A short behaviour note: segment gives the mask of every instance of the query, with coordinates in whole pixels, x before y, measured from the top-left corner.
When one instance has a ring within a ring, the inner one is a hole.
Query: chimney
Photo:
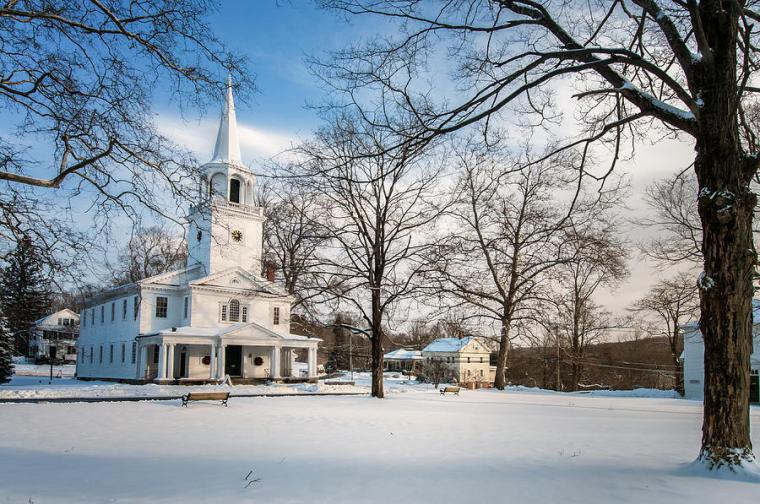
[[[265,264],[265,273],[266,279],[270,282],[274,282],[275,278],[276,269],[275,264],[273,261],[267,261]]]

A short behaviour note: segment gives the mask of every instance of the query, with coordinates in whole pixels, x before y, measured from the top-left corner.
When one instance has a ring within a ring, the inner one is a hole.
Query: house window
[[[125,347],[125,343],[122,343],[121,346],[121,363],[124,364],[125,362],[125,352],[126,348]]]
[[[483,357],[481,355],[480,359],[480,363],[483,363],[484,361]]]
[[[90,312],[91,318],[91,325],[93,325],[94,327],[95,321],[95,311],[93,307]]]
[[[101,305],[100,314],[100,323],[103,324],[104,324],[105,316],[105,310],[104,305]]]
[[[155,314],[156,318],[167,318],[168,312],[168,298],[163,296],[156,296],[156,309]]]
[[[274,307],[273,310],[273,325],[279,325],[280,323],[280,308],[278,307]]]
[[[246,306],[242,306],[244,307],[241,307],[241,321],[245,323],[248,319],[248,309]]]
[[[238,300],[234,299],[229,302],[229,320],[233,322],[238,322],[240,319],[240,304]]]
[[[221,321],[227,321],[227,308],[228,308],[226,304],[222,304],[221,307],[221,312],[220,317]]]
[[[189,299],[186,295],[184,298],[184,300],[183,315],[186,320],[188,318],[189,304]]]
[[[112,364],[114,360],[114,346],[112,342],[109,346],[109,363],[111,363]]]
[[[469,364],[471,362],[471,358],[469,357],[467,357],[467,363]]]
[[[137,320],[139,303],[138,302],[138,298],[136,295],[133,299],[133,316],[134,320]]]
[[[122,305],[122,320],[126,320],[127,316],[127,299],[124,299]]]
[[[111,322],[114,322],[115,318],[115,302],[112,302],[111,305]]]
[[[103,345],[100,345],[99,348],[99,363],[102,364],[103,360]]]
[[[133,342],[132,344],[131,355],[131,363],[134,364],[136,363],[136,354],[137,346],[136,342]]]
[[[93,346],[90,346],[90,350],[89,361],[91,365],[93,362],[93,356],[94,350]]]

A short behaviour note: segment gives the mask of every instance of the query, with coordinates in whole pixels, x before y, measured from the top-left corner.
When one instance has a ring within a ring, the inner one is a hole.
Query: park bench
[[[188,402],[193,401],[220,401],[226,408],[230,393],[228,392],[190,392],[182,397],[182,406],[187,407]]]
[[[447,393],[452,393],[456,395],[459,395],[460,387],[456,386],[447,386],[440,389],[440,393],[441,395],[445,395]]]

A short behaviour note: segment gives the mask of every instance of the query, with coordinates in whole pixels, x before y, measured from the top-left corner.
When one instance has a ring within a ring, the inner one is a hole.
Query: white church
[[[255,177],[241,161],[232,89],[228,86],[213,156],[202,168],[199,204],[191,208],[187,232],[188,256],[185,268],[104,291],[90,299],[80,315],[80,336],[78,341],[77,376],[81,379],[102,379],[141,383],[154,382],[165,383],[218,382],[229,376],[233,382],[274,381],[316,378],[318,339],[290,334],[290,309],[293,299],[278,286],[261,275],[263,208],[252,206]]]

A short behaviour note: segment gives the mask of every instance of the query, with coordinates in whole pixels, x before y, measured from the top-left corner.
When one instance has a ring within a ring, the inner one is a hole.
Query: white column
[[[218,363],[218,370],[217,377],[220,379],[225,376],[225,371],[226,345],[220,344],[218,347],[218,353],[219,353],[217,361]]]
[[[157,375],[157,379],[161,380],[166,377],[166,365],[167,361],[166,357],[166,345],[162,342],[159,347],[159,367]]]
[[[138,342],[136,348],[136,379],[141,379],[143,375],[144,371],[143,370],[144,366],[143,361],[143,350],[142,345]]]
[[[307,360],[308,364],[308,374],[309,378],[314,378],[317,374],[316,348],[312,347],[308,347],[308,356]]]
[[[175,344],[168,344],[168,356],[167,373],[166,378],[172,380],[170,379],[174,379],[174,369],[175,351],[174,353],[175,348]]]
[[[216,363],[217,347],[216,343],[211,344],[210,361],[210,366],[209,379],[214,379],[216,376]]]
[[[272,350],[271,356],[270,371],[270,377],[275,379],[280,378],[281,370],[280,372],[281,362],[281,351],[280,347],[275,346]]]

